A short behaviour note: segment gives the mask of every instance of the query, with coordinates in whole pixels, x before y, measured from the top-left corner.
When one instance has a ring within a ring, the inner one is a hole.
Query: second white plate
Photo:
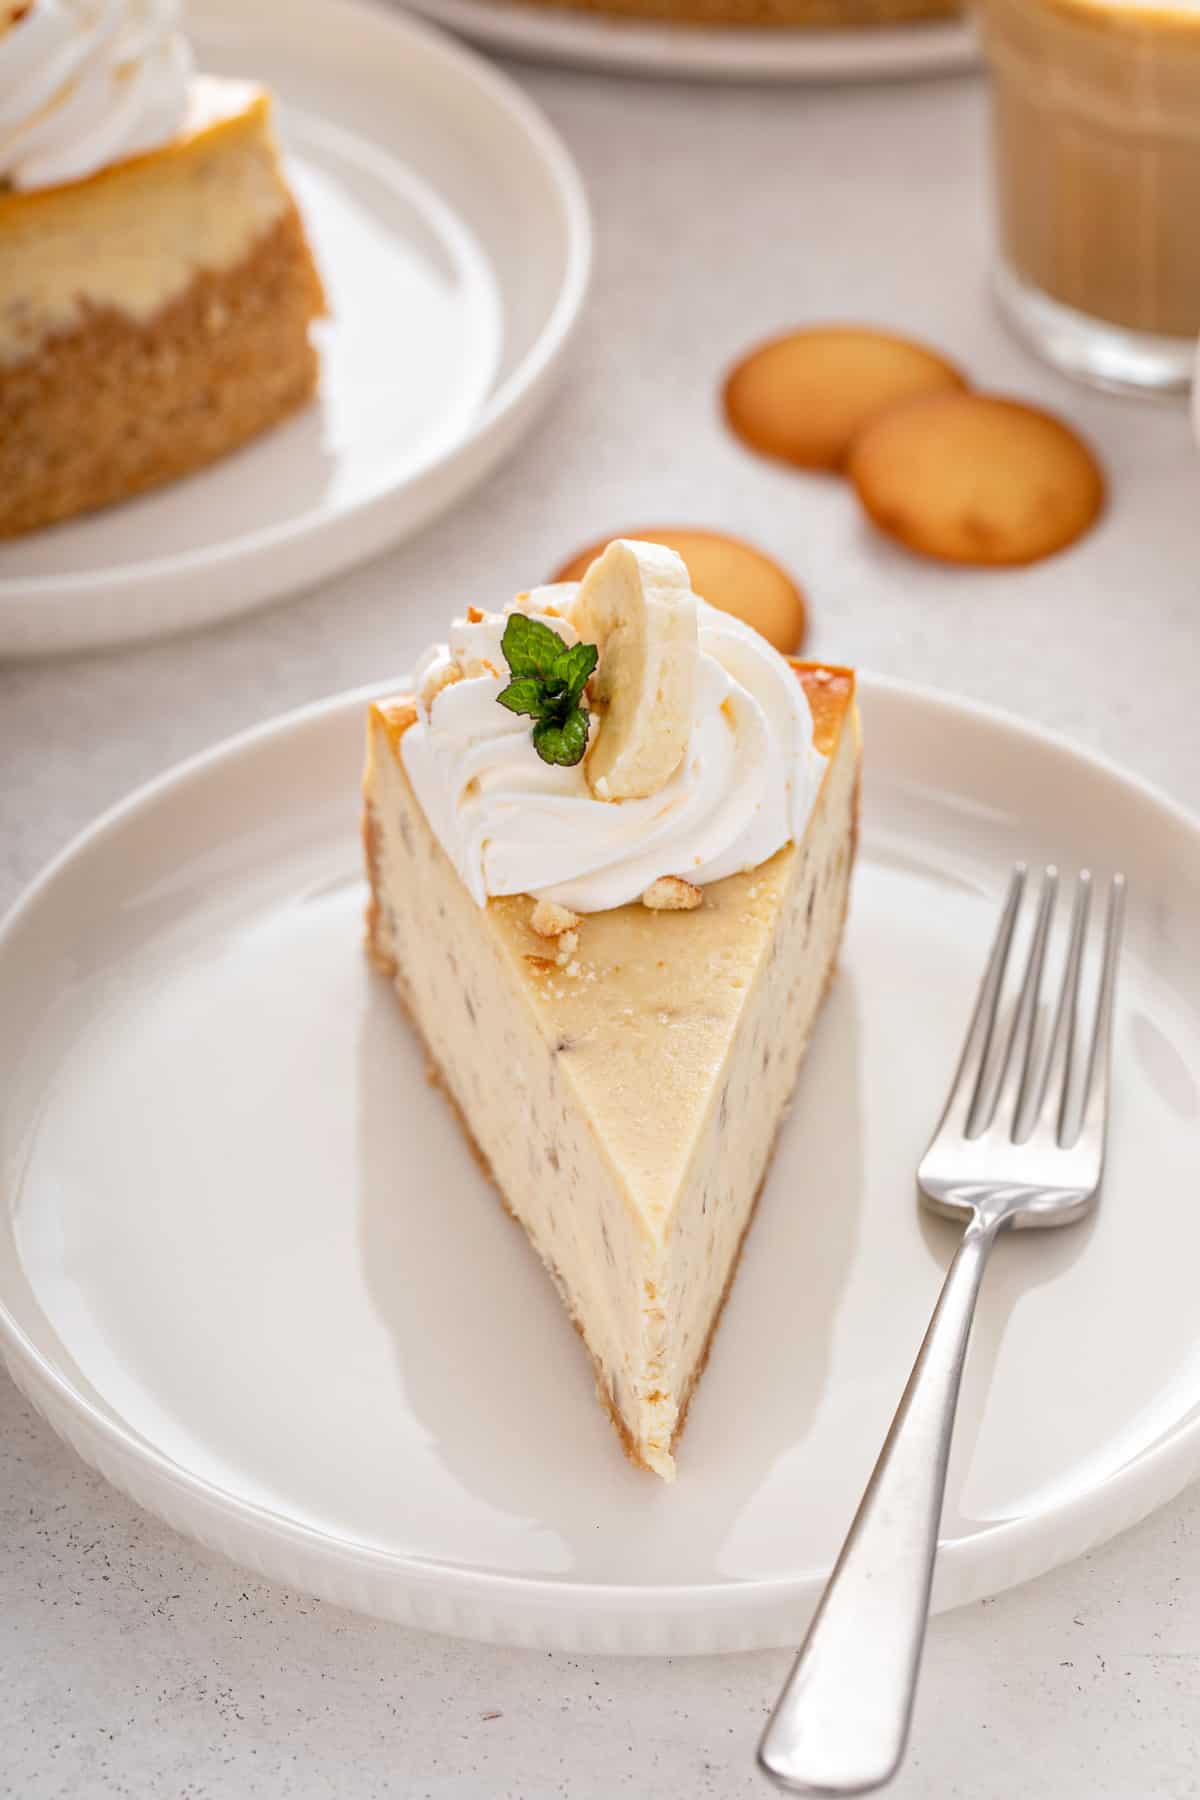
[[[525,4],[520,0],[412,0],[415,10],[485,47],[536,60],[623,73],[721,81],[819,82],[872,80],[947,72],[974,66],[979,57],[974,34],[966,20],[953,20],[860,30],[759,30],[660,23]]]
[[[0,934],[0,1340],[14,1377],[89,1462],[180,1529],[266,1574],[340,1603],[436,1630],[565,1649],[676,1653],[789,1643],[802,1632],[894,1408],[954,1244],[953,1229],[918,1213],[912,1172],[943,1098],[1013,857],[1127,868],[1131,916],[1120,989],[1111,1167],[1099,1213],[1083,1227],[1002,1243],[988,1275],[968,1367],[944,1521],[936,1603],[946,1607],[1026,1579],[1119,1531],[1200,1472],[1200,1332],[1195,1303],[1200,1181],[1200,827],[1138,783],[1012,721],[897,685],[864,681],[867,803],[844,965],[821,1023],[684,1441],[673,1489],[629,1467],[594,1397],[589,1366],[546,1276],[484,1182],[385,984],[364,965],[356,804],[365,706],[356,696],[284,720],[167,776],[96,827],[39,884]]]
[[[0,657],[101,646],[211,622],[323,579],[416,529],[459,497],[511,449],[550,392],[586,293],[590,259],[589,212],[574,165],[552,129],[512,82],[421,22],[336,0],[192,0],[188,21],[202,67],[263,78],[276,90],[289,169],[330,297],[332,317],[321,326],[322,380],[318,404],[216,466],[131,502],[0,546]]]

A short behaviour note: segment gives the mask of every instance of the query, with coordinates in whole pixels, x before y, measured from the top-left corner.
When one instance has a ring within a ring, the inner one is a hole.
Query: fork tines
[[[1124,912],[1125,879],[1118,873],[1110,881],[1093,1018],[1085,1039],[1087,1064],[1080,1084],[1077,1046],[1081,975],[1085,960],[1093,880],[1086,869],[1076,877],[1067,945],[1048,1045],[1038,1053],[1039,998],[1059,888],[1057,868],[1044,869],[1023,973],[1001,1056],[998,1023],[1009,958],[1028,883],[1026,866],[1016,865],[947,1110],[968,1138],[998,1133],[1018,1143],[1034,1137],[1066,1147],[1093,1134],[1101,1144],[1107,1107],[1115,978]]]

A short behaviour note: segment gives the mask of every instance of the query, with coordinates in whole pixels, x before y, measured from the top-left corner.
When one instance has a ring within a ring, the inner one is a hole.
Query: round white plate
[[[761,30],[661,24],[556,10],[509,0],[410,0],[416,11],[483,46],[535,60],[634,74],[725,81],[811,82],[865,80],[939,73],[976,66],[979,51],[969,23],[953,20],[858,31]]]
[[[547,397],[585,298],[590,262],[590,215],[577,172],[561,141],[517,87],[479,58],[419,21],[338,0],[192,0],[188,23],[204,68],[262,77],[276,90],[288,166],[329,294],[332,317],[319,327],[323,377],[318,404],[212,468],[131,502],[0,546],[0,656],[86,648],[170,632],[225,617],[325,578],[419,528],[483,477],[515,444]]]
[[[720,1651],[795,1641],[835,1554],[907,1373],[955,1240],[952,1228],[918,1214],[912,1172],[947,1085],[1011,860],[1018,854],[1128,871],[1131,920],[1121,982],[1110,1176],[1099,1215],[1083,1227],[1001,1243],[981,1301],[952,1466],[936,1601],[945,1607],[1031,1577],[1128,1525],[1200,1472],[1200,1206],[1200,958],[1200,825],[1124,775],[1012,721],[899,685],[863,682],[868,771],[863,841],[844,965],[816,1038],[681,1451],[679,1481],[670,1489],[628,1466],[593,1394],[591,1372],[547,1279],[476,1168],[385,984],[364,965],[356,798],[364,708],[361,694],[292,716],[183,767],[108,816],[50,869],[0,932],[0,1336],[13,1376],[88,1462],[181,1530],[266,1574],[368,1612],[458,1634],[564,1648],[642,1652]]]

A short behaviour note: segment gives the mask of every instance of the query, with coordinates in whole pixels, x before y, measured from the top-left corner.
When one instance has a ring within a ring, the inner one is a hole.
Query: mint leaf
[[[554,668],[554,677],[562,681],[572,706],[576,705],[586,684],[598,663],[598,651],[595,645],[579,643],[559,655]]]
[[[560,725],[551,720],[542,720],[534,726],[532,734],[534,746],[539,756],[547,763],[564,766],[574,766],[581,761],[586,750],[588,737],[588,715],[585,709],[576,707]]]
[[[534,677],[520,677],[512,681],[501,693],[496,696],[498,703],[515,713],[528,715],[538,721],[546,715],[546,701],[541,684]]]
[[[577,765],[587,751],[588,713],[578,703],[598,660],[597,646],[586,644],[566,645],[561,637],[543,622],[515,612],[507,620],[501,646],[513,678],[497,697],[498,702],[514,713],[530,716],[535,722],[531,734],[536,753],[547,763],[563,766]]]
[[[563,655],[565,647],[557,633],[543,623],[514,612],[509,618],[503,635],[501,647],[513,677],[533,677],[545,685],[548,679],[553,679],[556,664]]]

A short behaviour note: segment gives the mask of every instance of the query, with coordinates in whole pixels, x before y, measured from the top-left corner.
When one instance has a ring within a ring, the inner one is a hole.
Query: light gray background
[[[734,528],[784,559],[811,592],[814,652],[988,700],[1071,734],[1200,808],[1200,464],[1181,411],[1091,396],[1045,373],[1003,335],[989,307],[984,95],[973,78],[822,92],[669,86],[515,69],[576,153],[596,209],[597,261],[593,299],[566,384],[540,429],[496,478],[418,540],[322,591],[216,631],[140,650],[0,671],[0,906],[98,810],[179,758],[284,708],[395,672],[468,601],[493,602],[544,576],[568,549],[608,530],[674,520]],[[453,1795],[468,1800],[765,1794],[752,1768],[752,1745],[788,1662],[781,1654],[671,1664],[593,1661],[461,1645],[373,1623],[252,1580],[171,1534],[86,1471],[0,1377],[0,1792],[17,1797],[153,1796],[155,1800]],[[1193,1493],[1091,1558],[1027,1588],[934,1622],[909,1765],[894,1791],[901,1800],[1177,1800],[1200,1793],[1200,1501]],[[1077,550],[1025,573],[956,573],[910,559],[870,536],[840,484],[794,476],[750,458],[723,433],[713,400],[719,372],[740,349],[781,325],[856,318],[916,332],[961,360],[981,385],[1039,398],[1076,421],[1101,449],[1113,483],[1109,517]]]

